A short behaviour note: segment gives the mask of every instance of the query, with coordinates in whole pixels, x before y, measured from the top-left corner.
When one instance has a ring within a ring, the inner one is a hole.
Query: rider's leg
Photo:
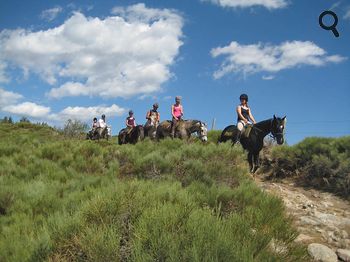
[[[236,133],[235,143],[238,143],[240,140],[243,128],[244,128],[244,123],[241,121],[240,120],[237,124],[237,135]]]
[[[177,123],[177,121],[174,117],[172,120],[171,127],[171,137],[174,138],[175,136],[175,131]]]

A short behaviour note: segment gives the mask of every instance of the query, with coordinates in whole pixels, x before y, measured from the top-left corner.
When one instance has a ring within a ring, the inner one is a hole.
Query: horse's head
[[[271,133],[272,135],[276,140],[279,145],[283,144],[285,140],[284,137],[284,133],[286,122],[286,117],[281,118],[277,117],[274,115],[272,120],[271,129]]]
[[[208,138],[207,137],[207,127],[205,123],[200,121],[199,122],[199,129],[197,133],[202,142],[207,142]]]

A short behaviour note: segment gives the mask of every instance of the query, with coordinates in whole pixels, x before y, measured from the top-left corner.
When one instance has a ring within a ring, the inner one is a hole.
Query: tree
[[[30,122],[30,120],[26,117],[23,116],[20,120],[19,122],[31,123]]]
[[[79,137],[83,134],[87,132],[88,126],[87,124],[81,121],[77,120],[68,119],[65,124],[63,130],[62,130],[64,135],[68,137]]]

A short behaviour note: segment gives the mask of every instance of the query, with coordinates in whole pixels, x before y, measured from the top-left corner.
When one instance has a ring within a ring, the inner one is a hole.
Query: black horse
[[[139,126],[134,127],[129,133],[127,129],[122,129],[119,133],[118,137],[118,141],[119,145],[131,143],[129,144],[135,144],[138,142],[143,140],[144,138],[144,129],[142,125],[137,125]]]
[[[240,142],[243,148],[248,151],[248,160],[250,168],[250,173],[255,173],[259,166],[259,153],[263,147],[263,140],[265,136],[271,133],[273,138],[276,140],[279,145],[284,144],[284,132],[286,120],[286,117],[280,118],[274,115],[272,119],[265,120],[257,123],[253,125],[248,137],[241,135]],[[234,125],[230,125],[223,130],[218,142],[225,142],[231,140],[234,144],[237,134],[237,127]]]

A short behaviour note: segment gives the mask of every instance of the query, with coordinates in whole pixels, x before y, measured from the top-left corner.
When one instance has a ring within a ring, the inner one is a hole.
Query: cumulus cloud
[[[110,106],[106,106],[100,105],[101,106],[83,107],[75,107],[69,106],[60,111],[56,113],[52,112],[50,107],[39,105],[35,103],[29,102],[25,102],[17,104],[18,100],[23,98],[21,95],[0,89],[0,110],[14,115],[30,117],[35,119],[50,122],[64,122],[69,119],[77,119],[82,121],[86,121],[90,120],[94,117],[99,117],[103,114],[105,114],[107,118],[111,117],[120,116],[126,113],[126,109],[114,104]]]
[[[2,108],[2,112],[3,111],[17,115],[26,116],[36,118],[41,118],[46,117],[49,113],[51,111],[49,107],[42,106],[31,102],[26,102],[14,105],[9,105]]]
[[[256,6],[262,6],[268,9],[276,9],[286,7],[289,3],[285,0],[201,0],[205,2],[210,2],[214,4],[218,5],[222,7],[235,8],[244,8]]]
[[[63,11],[62,7],[58,6],[56,7],[42,11],[40,15],[40,18],[45,20],[50,21],[54,20],[58,15],[60,13]]]
[[[19,100],[23,98],[24,97],[20,94],[9,91],[3,90],[5,89],[0,88],[0,109],[4,108],[3,107],[17,103]]]
[[[2,54],[0,62],[9,62],[26,72],[37,74],[53,87],[48,93],[49,97],[58,98],[69,96],[74,96],[129,97],[138,95],[149,94],[159,91],[162,84],[168,80],[172,75],[170,67],[174,62],[181,45],[183,19],[176,11],[165,9],[157,9],[147,8],[143,3],[123,8],[119,7],[113,9],[113,15],[102,19],[97,17],[86,17],[83,13],[76,12],[60,26],[46,30],[34,32],[22,29],[14,30],[5,30],[0,33],[0,47]]]
[[[242,45],[234,41],[227,46],[215,48],[211,50],[211,55],[215,58],[221,56],[225,58],[218,70],[214,74],[214,78],[217,79],[231,73],[237,73],[250,74],[260,72],[264,72],[275,73],[282,70],[297,67],[303,65],[322,66],[328,63],[339,63],[347,58],[337,55],[327,56],[326,51],[310,41],[288,41],[278,45],[258,44]]]
[[[114,104],[110,106],[105,106],[83,107],[67,107],[58,113],[56,114],[50,114],[49,119],[58,121],[70,119],[78,119],[83,121],[87,121],[92,119],[94,117],[98,117],[102,115],[103,114],[105,114],[107,118],[110,117],[120,116],[124,114],[126,111],[126,109],[122,108],[115,104]]]
[[[9,79],[5,72],[7,66],[6,63],[0,60],[0,83],[5,83],[9,82]]]

